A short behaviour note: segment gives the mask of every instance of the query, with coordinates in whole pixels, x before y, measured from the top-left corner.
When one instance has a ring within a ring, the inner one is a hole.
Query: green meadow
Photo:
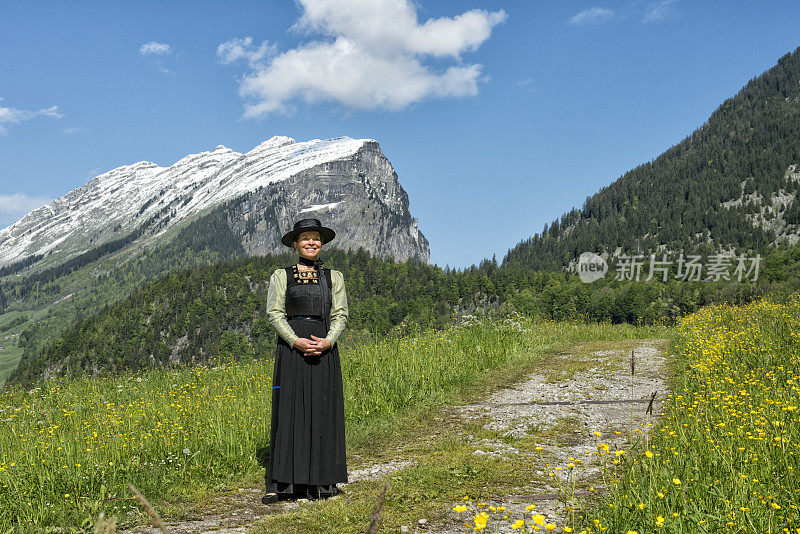
[[[670,532],[800,533],[800,484],[798,480],[800,444],[800,294],[780,302],[767,299],[744,306],[710,306],[684,319],[678,328],[675,346],[679,366],[672,395],[666,405],[666,414],[651,442],[640,440],[631,454],[622,455],[620,464],[613,464],[614,451],[605,452],[600,443],[598,453],[607,458],[607,477],[612,491],[596,504],[582,530],[587,533],[610,532]]]
[[[217,362],[213,366],[156,371],[112,377],[50,380],[33,389],[5,388],[0,401],[0,530],[23,529],[29,524],[89,529],[97,514],[116,515],[127,525],[145,520],[131,498],[126,485],[132,483],[156,504],[162,505],[182,499],[200,499],[222,488],[248,484],[262,477],[269,432],[272,358],[268,355],[246,362]],[[365,457],[380,447],[381,439],[413,418],[462,396],[477,392],[543,357],[547,352],[583,341],[665,336],[667,328],[557,322],[517,317],[504,320],[478,320],[435,331],[409,330],[341,348],[345,393],[348,451]],[[353,523],[353,531],[364,530],[363,522]]]

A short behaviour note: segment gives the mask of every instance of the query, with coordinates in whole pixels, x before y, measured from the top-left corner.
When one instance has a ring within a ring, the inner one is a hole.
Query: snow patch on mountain
[[[299,211],[299,213],[312,212],[316,211],[320,211],[333,208],[342,203],[340,202],[336,202],[325,204],[318,204],[310,206]]]
[[[284,180],[298,173],[321,164],[350,157],[371,139],[352,139],[347,137],[299,142],[284,136],[275,136],[260,144],[244,155],[220,145],[210,151],[187,155],[169,167],[161,167],[151,162],[142,161],[106,172],[52,202],[31,212],[18,221],[0,231],[0,267],[34,254],[60,253],[65,257],[71,257],[111,239],[119,239],[152,218],[167,219],[159,233],[164,232],[177,223],[208,208],[269,184]],[[333,207],[333,205],[310,206],[309,211]]]

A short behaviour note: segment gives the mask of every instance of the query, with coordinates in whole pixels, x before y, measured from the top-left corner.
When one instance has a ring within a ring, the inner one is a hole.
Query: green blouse
[[[268,289],[267,300],[267,314],[269,322],[289,345],[293,346],[298,338],[286,319],[285,298],[287,283],[285,269],[281,268],[275,270],[271,276]],[[332,288],[331,292],[332,302],[330,315],[331,317],[330,328],[325,338],[333,345],[339,337],[345,326],[348,316],[347,300],[342,273],[336,270],[331,270],[331,276]]]

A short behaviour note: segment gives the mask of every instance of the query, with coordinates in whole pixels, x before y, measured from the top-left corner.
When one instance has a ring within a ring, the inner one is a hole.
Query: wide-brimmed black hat
[[[293,229],[284,235],[281,240],[284,245],[291,247],[297,236],[303,232],[310,231],[319,231],[323,244],[327,243],[333,240],[336,234],[332,229],[322,226],[319,219],[311,218],[297,221],[294,225]]]

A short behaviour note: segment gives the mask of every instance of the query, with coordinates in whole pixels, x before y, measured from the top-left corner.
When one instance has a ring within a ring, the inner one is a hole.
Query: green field
[[[7,345],[4,350],[0,350],[0,387],[3,387],[8,377],[17,366],[22,355],[22,349],[15,344],[9,348]]]
[[[668,412],[652,442],[641,442],[616,465],[614,451],[597,450],[607,458],[607,478],[612,491],[599,501],[597,510],[590,510],[583,531],[587,533],[612,532],[718,533],[800,533],[800,487],[797,476],[800,466],[800,296],[796,295],[784,303],[763,300],[746,306],[710,306],[685,319],[679,327],[675,347],[680,367],[677,382],[665,407]]]
[[[2,314],[0,314],[0,347],[4,347],[0,352],[0,388],[2,388],[10,374],[15,370],[23,352],[18,343],[18,335],[8,340],[4,338],[13,334],[14,332],[19,333],[30,323],[28,322],[11,327],[3,328],[7,325],[19,317],[25,315],[32,315],[14,311]]]
[[[263,460],[269,429],[272,361],[266,357],[251,362],[95,379],[53,380],[31,391],[6,388],[0,400],[0,506],[0,532],[29,524],[81,526],[101,512],[140,521],[135,505],[129,500],[126,485],[129,481],[160,504],[191,494],[195,500],[216,488],[247,484],[264,474],[258,458]],[[560,323],[520,319],[466,324],[439,331],[411,332],[341,349],[349,451],[369,451],[389,429],[401,427],[404,420],[474,390],[481,390],[490,377],[496,381],[522,363],[537,361],[545,352],[583,341],[665,336],[666,328],[616,325]]]

